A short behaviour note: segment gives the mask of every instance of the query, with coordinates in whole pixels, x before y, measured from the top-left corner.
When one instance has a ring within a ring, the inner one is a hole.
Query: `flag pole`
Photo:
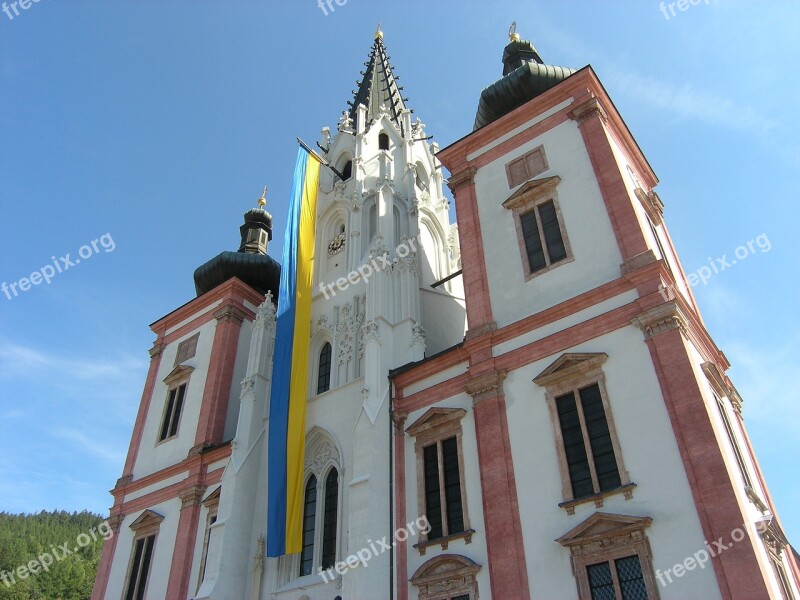
[[[334,173],[343,181],[345,180],[345,177],[328,161],[324,158],[320,156],[302,140],[298,136],[296,139],[299,144],[317,160],[323,165],[330,169]]]

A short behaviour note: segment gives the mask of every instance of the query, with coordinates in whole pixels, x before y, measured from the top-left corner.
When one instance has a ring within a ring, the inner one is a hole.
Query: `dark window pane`
[[[594,494],[590,470],[574,394],[570,393],[557,398],[556,403],[570,478],[574,499]]]
[[[548,201],[539,206],[538,210],[547,249],[547,253],[550,263],[554,263],[567,257],[555,208],[553,201]]]
[[[141,569],[141,575],[139,579],[138,587],[136,596],[136,600],[143,600],[149,574],[149,570],[152,558],[155,536],[151,535],[145,541],[144,552]]]
[[[453,597],[449,600],[470,600],[470,598],[469,594],[463,594],[465,595],[461,595]]]
[[[442,441],[446,507],[447,513],[448,535],[464,531],[464,523],[461,493],[461,484],[459,470],[458,449],[456,436]]]
[[[176,394],[176,390],[169,391],[167,408],[164,415],[164,419],[159,437],[159,441],[162,441],[167,438],[169,432],[171,419],[174,407]]]
[[[540,270],[546,267],[546,263],[544,253],[536,219],[535,211],[531,211],[521,215],[520,218],[526,250],[528,257],[530,270],[532,273]]]
[[[184,384],[177,389],[177,395],[174,407],[174,412],[170,429],[170,437],[177,434],[178,426],[184,400],[186,385]]]
[[[620,584],[623,600],[648,600],[648,596],[641,569],[639,557],[635,556],[626,557],[615,561],[618,579]]]
[[[304,501],[303,526],[301,560],[300,576],[311,574],[313,566],[313,560],[316,511],[317,493],[317,482],[316,477],[312,475],[306,485]]]
[[[330,388],[330,377],[331,371],[332,351],[331,344],[326,342],[321,351],[319,359],[318,379],[317,394],[328,391]]]
[[[424,448],[423,452],[424,466],[425,508],[425,513],[430,524],[431,528],[427,535],[428,539],[434,539],[442,537],[443,533],[442,524],[442,511],[440,495],[439,473],[438,462],[438,451],[437,444],[433,444]]]
[[[382,133],[380,134],[379,135],[379,149],[382,150],[388,150],[390,142],[389,141],[389,137],[386,133]]]
[[[342,171],[343,180],[345,181],[350,179],[352,175],[352,161],[347,161]]]
[[[587,566],[587,572],[592,600],[617,600],[609,564],[608,562]]]
[[[125,600],[133,600],[136,590],[136,586],[141,565],[141,560],[145,539],[140,539],[135,542],[134,559],[131,568]]]
[[[580,390],[580,394],[587,431],[590,441],[595,468],[597,474],[600,491],[606,491],[619,487],[621,482],[607,421],[598,383]]]
[[[323,527],[322,568],[327,569],[333,566],[335,562],[336,548],[337,523],[338,505],[338,471],[334,468],[329,473],[326,479],[325,488],[324,522]]]

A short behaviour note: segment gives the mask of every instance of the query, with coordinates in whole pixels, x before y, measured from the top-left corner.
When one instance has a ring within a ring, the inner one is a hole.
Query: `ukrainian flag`
[[[299,148],[295,170],[285,236],[278,303],[269,420],[268,457],[268,482],[267,555],[273,557],[300,552],[302,548],[303,476],[308,360],[310,333],[312,285],[315,237],[316,207],[320,162],[304,148]]]

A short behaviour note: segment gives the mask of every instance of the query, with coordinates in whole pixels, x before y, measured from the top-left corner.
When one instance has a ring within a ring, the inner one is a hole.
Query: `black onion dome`
[[[506,46],[503,53],[504,77],[482,90],[473,130],[483,127],[505,115],[553,87],[574,73],[576,69],[545,65],[531,42],[523,40],[513,41]]]
[[[262,294],[271,291],[273,298],[277,299],[279,287],[281,265],[270,256],[250,253],[225,251],[200,266],[194,273],[195,288],[199,297],[235,276]]]

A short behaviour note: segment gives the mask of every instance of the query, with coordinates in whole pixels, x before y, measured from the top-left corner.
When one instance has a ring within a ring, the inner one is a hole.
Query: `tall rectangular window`
[[[457,440],[452,437],[424,447],[424,471],[426,514],[431,525],[428,539],[435,539],[464,531],[464,519],[462,503],[462,495]]]
[[[176,436],[183,407],[186,389],[186,383],[169,390],[167,401],[159,436],[159,442],[170,438]]]
[[[520,214],[520,220],[530,272],[535,273],[544,269],[568,257],[557,212],[553,200],[549,200],[538,205],[530,211]]]
[[[316,524],[317,484],[316,476],[312,475],[306,484],[304,500],[303,525],[302,538],[302,546],[300,566],[300,576],[311,575],[314,561],[314,548]]]
[[[145,537],[141,537],[135,540],[134,545],[134,554],[130,569],[125,596],[125,600],[143,600],[149,575],[156,535],[152,534]]]
[[[555,398],[568,470],[574,498],[580,498],[620,487],[621,479],[598,383],[578,390],[579,402],[574,391]]]

